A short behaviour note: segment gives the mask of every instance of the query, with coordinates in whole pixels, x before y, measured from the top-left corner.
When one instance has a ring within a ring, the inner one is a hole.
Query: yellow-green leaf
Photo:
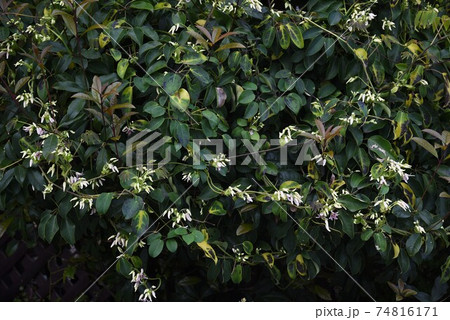
[[[249,223],[243,223],[239,225],[236,231],[236,234],[237,236],[242,235],[249,232],[253,229],[253,224]]]
[[[215,52],[217,52],[228,49],[245,48],[245,46],[240,43],[234,42],[232,43],[225,44],[219,47]]]
[[[296,46],[301,49],[304,48],[304,42],[301,30],[300,29],[298,26],[290,23],[288,23],[287,26],[288,32],[289,30],[290,39],[294,44]]]
[[[205,229],[203,229],[202,232],[204,236],[204,241],[200,242],[197,243],[197,244],[204,252],[206,257],[207,257],[213,260],[216,265],[218,261],[218,259],[214,250],[211,245],[207,243],[207,241],[209,237]]]
[[[355,49],[354,51],[357,57],[362,60],[365,61],[368,59],[367,51],[366,50],[362,48],[357,48],[359,49]]]
[[[400,252],[400,248],[398,244],[394,243],[392,244],[393,248],[394,254],[393,258],[396,259],[398,256]]]
[[[264,259],[268,264],[271,269],[274,265],[274,258],[272,254],[268,252],[264,253],[263,252],[262,256]]]
[[[280,37],[279,42],[282,49],[286,49],[289,47],[290,43],[289,31],[285,25],[280,25],[279,27],[280,35],[279,33]]]
[[[296,269],[299,274],[299,275],[304,276],[306,275],[306,263],[305,265],[304,260],[301,254],[298,254],[296,257]]]
[[[62,17],[66,26],[75,37],[77,33],[77,31],[75,23],[73,16],[66,12],[61,10],[53,10],[53,15],[58,15]]]
[[[433,146],[426,140],[422,138],[417,137],[413,137],[412,140],[416,142],[418,144],[423,148],[429,152],[435,157],[438,158],[438,156],[437,152]]]
[[[179,90],[175,92],[176,93],[171,96],[170,97],[170,103],[181,111],[185,112],[188,108],[190,101],[190,96],[188,91],[183,88],[180,88]]]
[[[110,41],[110,37],[106,34],[102,32],[102,34],[101,32],[98,39],[100,48],[104,48]]]
[[[407,199],[410,206],[414,208],[415,208],[416,197],[413,191],[410,186],[403,182],[401,182],[401,185],[403,189],[404,194]]]
[[[117,66],[117,72],[118,76],[122,79],[124,79],[125,75],[126,72],[129,65],[129,63],[128,59],[121,59]]]
[[[140,210],[134,217],[132,220],[132,226],[137,233],[138,235],[142,235],[146,230],[149,224],[149,217],[145,210]]]
[[[394,140],[398,139],[406,133],[408,128],[408,122],[409,118],[407,113],[400,111],[399,111],[395,119],[394,138]]]

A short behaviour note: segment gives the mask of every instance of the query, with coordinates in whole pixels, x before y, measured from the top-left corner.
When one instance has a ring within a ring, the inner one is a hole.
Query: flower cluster
[[[392,31],[392,28],[395,28],[395,23],[391,21],[386,18],[385,17],[382,21],[382,29],[384,30],[389,29],[387,30]]]
[[[362,9],[360,4],[355,5],[355,6],[350,18],[346,22],[347,28],[350,32],[355,31],[367,31],[367,29],[370,23],[370,22],[377,16],[368,9]]]
[[[303,198],[297,191],[293,190],[286,189],[282,189],[274,192],[271,196],[272,200],[277,201],[287,201],[291,203],[293,205],[298,206],[303,202]]]
[[[148,281],[148,278],[143,269],[141,268],[140,272],[137,272],[134,270],[131,271],[130,274],[132,276],[131,283],[134,283],[134,287],[135,293],[141,285],[142,284],[144,284],[147,279]]]
[[[75,197],[70,200],[72,203],[72,201],[76,201],[74,205],[74,209],[75,208],[79,205],[79,209],[82,210],[84,209],[86,205],[90,208],[88,209],[92,209],[93,203],[93,199],[90,197],[81,196],[79,197]]]
[[[285,128],[279,133],[279,138],[280,146],[283,146],[287,144],[294,139],[292,138],[293,133],[297,132],[295,126],[289,126]]]
[[[210,162],[211,166],[212,166],[217,169],[215,170],[219,170],[222,168],[226,167],[227,163],[228,163],[231,161],[227,158],[226,158],[225,154],[221,153],[211,159]]]
[[[119,171],[116,165],[113,164],[119,161],[118,160],[117,158],[110,158],[108,162],[103,166],[101,173],[102,175],[106,175],[112,172],[119,173]]]
[[[379,94],[368,89],[365,90],[365,91],[359,94],[358,100],[364,103],[368,104],[372,104],[376,102],[383,102],[384,100]]]
[[[232,252],[234,253],[236,261],[239,262],[246,262],[248,260],[249,256],[250,255],[246,255],[243,251],[242,253],[239,248],[232,248]]]
[[[146,288],[143,293],[139,296],[139,301],[146,302],[152,302],[152,298],[156,298],[156,286],[152,285],[150,288]]]
[[[347,123],[351,126],[354,124],[358,124],[362,122],[362,119],[356,116],[356,115],[353,111],[351,115],[349,116],[351,117],[341,118],[338,119]]]
[[[166,217],[172,220],[172,227],[178,226],[182,227],[181,223],[182,221],[187,222],[193,221],[192,220],[191,211],[187,208],[186,208],[179,210],[176,208],[169,208],[163,212],[163,216],[168,216]]]
[[[253,200],[249,193],[246,191],[249,190],[251,186],[249,186],[243,190],[239,189],[240,185],[236,185],[238,186],[230,186],[225,190],[224,195],[234,197],[232,198],[236,197],[242,199],[248,203],[254,202],[253,201]]]
[[[153,182],[152,174],[153,175],[155,171],[154,170],[144,166],[141,166],[136,168],[137,172],[138,170],[138,175],[133,176],[132,180],[131,187],[134,191],[138,193],[142,191],[149,193],[154,189],[149,183]]]

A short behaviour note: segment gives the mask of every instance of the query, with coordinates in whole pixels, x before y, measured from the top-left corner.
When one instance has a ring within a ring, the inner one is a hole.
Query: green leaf
[[[74,17],[70,14],[64,11],[60,10],[53,10],[52,13],[52,15],[58,15],[62,17],[66,26],[75,37],[77,34],[77,30],[76,25],[74,19]]]
[[[205,85],[206,85],[212,82],[213,81],[211,77],[208,72],[203,69],[202,67],[196,66],[192,66],[190,70],[191,72],[194,76],[196,78]]]
[[[390,157],[390,158],[395,160],[396,159],[396,155],[394,150],[390,142],[381,136],[380,135],[377,135],[369,137],[368,142],[367,142],[369,150],[370,150],[377,154],[377,156],[383,159]]]
[[[170,96],[175,94],[180,88],[182,84],[182,80],[180,76],[178,74],[174,73],[167,73],[163,78],[162,87],[166,93]]]
[[[237,264],[233,270],[231,274],[231,279],[233,283],[238,284],[242,281],[242,266],[241,264]]]
[[[187,110],[190,102],[190,96],[188,91],[183,88],[181,88],[172,95],[170,96],[170,100],[171,104],[181,111],[184,112]]]
[[[421,235],[417,233],[415,233],[411,235],[406,242],[406,248],[408,255],[412,257],[416,255],[419,251],[421,248],[423,243]]]
[[[50,243],[53,239],[59,229],[59,227],[57,221],[57,216],[52,214],[47,213],[47,214],[43,216],[40,222],[38,229],[39,236],[43,239]]]
[[[125,200],[125,201],[122,206],[122,212],[124,217],[128,220],[134,218],[137,213],[143,208],[144,204],[143,200],[140,196],[135,196],[135,197]]]
[[[361,240],[363,241],[367,241],[371,238],[374,233],[375,232],[371,229],[367,229],[361,233]]]
[[[375,244],[377,250],[381,252],[385,252],[387,248],[387,241],[383,233],[379,232],[373,235],[374,240]]]
[[[338,24],[342,18],[342,14],[338,11],[332,11],[328,16],[328,21],[331,27],[332,26]]]
[[[355,232],[354,230],[353,215],[348,214],[347,212],[341,211],[340,211],[338,217],[342,224],[343,231],[351,238],[353,239]]]
[[[151,1],[139,0],[135,0],[137,1],[133,1],[130,5],[130,8],[138,9],[140,10],[144,10],[153,11],[153,5],[149,2]]]
[[[114,60],[117,62],[122,58],[122,54],[119,50],[112,48],[110,49],[110,53]]]
[[[416,142],[419,145],[430,153],[435,157],[438,159],[439,157],[437,152],[435,148],[426,140],[422,138],[417,137],[413,137],[412,140]]]
[[[245,48],[245,46],[240,43],[232,42],[234,43],[231,43],[225,44],[221,46],[216,50],[215,51],[216,53],[221,51],[223,50],[232,49],[236,49]]]
[[[54,134],[52,134],[45,139],[42,151],[43,156],[47,159],[52,152],[57,148],[59,141],[58,137]]]
[[[248,104],[253,101],[255,100],[255,95],[253,92],[253,91],[248,90],[244,90],[240,95],[238,99],[238,103],[244,104]]]
[[[9,184],[12,180],[14,176],[14,169],[9,169],[2,177],[0,180],[0,192],[1,192],[8,187]]]
[[[152,117],[159,117],[165,114],[166,110],[164,107],[160,106],[157,102],[153,101],[150,101],[146,103],[143,108],[143,111],[152,115]]]
[[[167,240],[166,241],[166,246],[169,251],[169,252],[173,253],[177,251],[178,245],[177,241],[175,240],[177,239],[169,239]]]
[[[96,203],[95,204],[97,213],[101,215],[106,214],[110,206],[112,199],[114,195],[113,193],[103,193],[96,199]]]
[[[266,48],[270,48],[272,45],[275,38],[275,28],[272,26],[270,26],[270,27],[264,30],[262,37],[263,44]]]
[[[339,197],[339,203],[343,204],[345,208],[347,208],[349,211],[354,212],[364,209],[368,208],[369,204],[369,203],[360,199],[355,197],[355,196],[348,194],[346,194]]]
[[[280,25],[279,28],[280,33],[279,34],[280,38],[279,39],[279,43],[282,49],[286,49],[289,47],[290,43],[289,31],[285,25]]]
[[[221,216],[226,214],[227,213],[225,209],[223,208],[223,204],[219,201],[217,200],[213,202],[213,203],[209,209],[209,213],[215,215]]]
[[[298,26],[291,23],[288,23],[286,27],[287,27],[288,31],[289,31],[290,39],[294,44],[296,46],[300,49],[304,48],[304,42],[301,30],[300,29]]]
[[[253,224],[249,223],[243,223],[239,225],[236,231],[236,235],[239,236],[249,232],[252,230],[253,230]]]
[[[207,59],[208,58],[204,55],[200,53],[188,53],[184,55],[182,60],[180,61],[184,64],[189,65],[199,65],[204,63]]]
[[[141,210],[133,217],[132,222],[132,226],[133,228],[136,232],[138,236],[140,236],[146,231],[149,224],[149,217],[146,211],[142,210]]]
[[[203,112],[202,110],[202,115],[208,120],[210,124],[212,129],[216,128],[219,123],[219,119],[215,113],[209,110],[204,110]]]
[[[298,113],[300,110],[301,106],[302,106],[305,104],[302,98],[296,93],[289,93],[284,99],[286,105],[294,114],[298,114]]]
[[[27,172],[27,170],[21,165],[14,168],[14,176],[18,182],[22,185],[25,180]]]
[[[148,254],[149,252],[150,257],[155,258],[158,256],[159,256],[163,249],[164,245],[164,241],[160,239],[156,239],[152,241],[151,241],[150,245],[148,249]]]
[[[195,242],[197,243],[201,242],[205,240],[204,234],[200,231],[195,229],[191,229],[191,233],[194,237]]]
[[[252,242],[248,241],[244,241],[242,245],[243,245],[243,250],[244,248],[245,253],[250,254],[251,254],[253,250],[253,246]]]
[[[321,99],[325,98],[329,96],[336,91],[336,87],[331,83],[327,81],[321,86],[318,92],[318,98]]]
[[[195,240],[195,236],[191,233],[192,234],[188,234],[182,235],[182,237],[183,241],[188,245],[192,244]]]
[[[311,41],[310,45],[309,45],[307,50],[306,53],[307,56],[311,56],[315,54],[321,50],[324,45],[325,41],[325,39],[321,36],[319,35]]]
[[[394,120],[395,120],[394,135],[394,140],[395,140],[399,138],[405,134],[408,130],[408,122],[409,118],[408,113],[403,112],[399,111],[396,116]]]
[[[69,218],[65,218],[62,222],[61,229],[60,233],[63,238],[68,244],[73,245],[75,244],[75,225]]]
[[[289,180],[284,182],[280,185],[279,189],[282,190],[289,189],[287,190],[297,189],[301,188],[301,186],[298,182],[294,181],[291,181]]]
[[[176,137],[181,144],[181,145],[185,147],[188,145],[190,138],[190,131],[189,127],[186,123],[182,123],[178,121],[172,121],[170,125],[172,134]]]
[[[117,72],[118,76],[122,79],[124,79],[125,75],[126,72],[129,65],[129,60],[127,59],[124,59],[120,60],[117,66]]]
[[[354,50],[356,56],[363,61],[366,61],[368,58],[367,51],[363,48],[359,48]]]

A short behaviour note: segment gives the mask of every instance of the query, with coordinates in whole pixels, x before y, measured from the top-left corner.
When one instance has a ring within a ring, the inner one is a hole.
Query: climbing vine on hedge
[[[33,247],[40,239],[58,246],[73,245],[96,275],[113,263],[122,280],[116,299],[163,300],[395,300],[437,301],[446,297],[450,277],[449,242],[449,112],[450,96],[448,31],[450,26],[447,1],[353,1],[333,0],[264,5],[257,0],[117,1],[31,1],[0,1],[0,83],[2,116],[0,134],[0,236],[10,235],[10,250],[20,238]],[[166,138],[148,166],[127,164],[127,157],[135,152],[136,144],[129,148],[126,143],[147,130]],[[195,139],[222,139],[222,153],[205,144],[196,150]],[[307,141],[318,151],[305,161],[297,161]],[[168,151],[171,160],[158,166]]]

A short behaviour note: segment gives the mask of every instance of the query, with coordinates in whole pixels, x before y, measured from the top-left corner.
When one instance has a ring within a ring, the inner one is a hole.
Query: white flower
[[[317,155],[310,160],[312,160],[316,161],[317,164],[323,166],[327,165],[326,164],[326,159],[320,154],[318,155]]]
[[[34,97],[32,93],[30,92],[24,92],[23,94],[15,96],[18,102],[22,102],[23,100],[24,108],[26,108],[29,104],[33,104],[34,102]]]
[[[230,160],[226,158],[225,154],[221,153],[219,154],[210,160],[210,164],[218,170],[219,170],[222,168],[226,167],[227,163],[231,161]]]
[[[132,276],[131,283],[134,283],[134,288],[135,292],[137,291],[139,287],[144,281],[148,279],[143,269],[141,268],[140,272],[138,273],[134,270],[131,271],[130,274]]]
[[[117,158],[110,158],[108,162],[106,163],[105,164],[102,169],[102,175],[105,175],[111,173],[109,172],[114,172],[119,173],[118,167],[113,164],[119,161],[118,160]]]
[[[262,12],[262,3],[258,0],[248,0],[244,2],[252,9],[257,10],[257,11]]]
[[[142,293],[139,297],[139,301],[146,302],[152,302],[152,297],[155,298],[156,298],[156,296],[155,292],[156,286],[152,286],[151,288],[148,288],[144,290],[143,295]]]
[[[128,240],[119,233],[115,234],[117,235],[113,235],[108,238],[108,240],[114,239],[111,245],[111,248],[115,246],[117,246],[123,248],[127,246],[127,244]]]
[[[285,128],[279,134],[280,147],[281,146],[283,146],[293,140],[292,135],[292,131],[296,132],[297,131],[295,127],[296,126],[289,126]]]
[[[410,207],[407,203],[402,200],[399,200],[395,202],[394,205],[396,205],[400,207],[405,211],[410,211]]]
[[[183,226],[180,224],[183,220],[184,222],[188,221],[192,221],[192,217],[191,212],[189,209],[185,208],[180,210],[179,212],[177,208],[168,208],[170,209],[165,210],[162,215],[172,220],[172,227],[179,226]]]
[[[174,35],[178,30],[180,26],[180,25],[181,24],[177,23],[171,27],[168,32],[169,33],[172,35]]]
[[[415,227],[414,225],[414,231],[417,233],[424,233],[426,232],[424,228],[421,225],[420,227],[419,221],[416,220],[414,223]]]
[[[381,200],[377,200],[379,201],[375,202],[374,207],[375,207],[379,205],[380,207],[381,212],[387,212],[389,210],[389,206],[392,201],[393,200],[387,199],[383,199]]]
[[[88,205],[89,209],[92,209],[93,201],[93,199],[92,198],[82,197],[75,197],[70,200],[71,202],[76,201],[74,205],[74,207],[75,209],[78,205],[81,211],[82,210],[85,208],[86,204]]]
[[[346,118],[339,118],[339,120],[349,123],[351,125],[353,125],[353,123],[357,124],[362,122],[361,118],[357,118],[354,112],[352,112],[351,116]]]
[[[73,191],[76,191],[80,189],[80,190],[88,186],[89,186],[89,182],[84,178],[82,173],[76,172],[75,171],[75,176],[70,176],[67,180],[67,182]]]
[[[192,178],[192,173],[183,173],[182,176],[182,180],[187,182],[191,182]]]
[[[224,195],[228,196],[237,197],[242,199],[249,203],[253,202],[253,200],[249,193],[246,191],[252,186],[248,186],[245,190],[241,190],[239,187],[241,186],[239,185],[235,186],[230,186],[225,190]]]
[[[386,18],[385,18],[381,21],[383,22],[382,25],[382,29],[385,30],[386,28],[390,31],[392,31],[392,28],[395,28],[395,23],[391,21]]]

